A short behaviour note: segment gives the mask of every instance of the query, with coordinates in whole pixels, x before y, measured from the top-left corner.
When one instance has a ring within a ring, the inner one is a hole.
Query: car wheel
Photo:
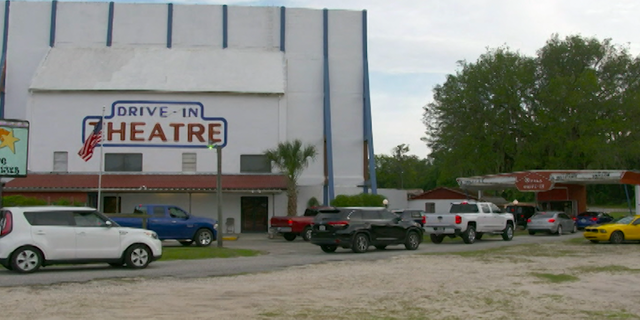
[[[620,244],[624,240],[624,236],[622,232],[618,231],[616,231],[612,233],[610,237],[610,242],[613,244]]]
[[[557,236],[561,236],[563,231],[562,227],[563,226],[559,225],[558,226],[556,233]]]
[[[511,224],[507,224],[507,226],[505,230],[503,231],[502,236],[503,240],[506,241],[510,241],[513,239],[514,233],[513,227]]]
[[[387,245],[376,245],[375,248],[379,250],[383,250],[386,249]]]
[[[193,242],[193,240],[181,240],[183,241],[179,241],[180,244],[184,246],[191,246]]]
[[[351,247],[354,253],[363,253],[367,251],[370,244],[369,245],[369,240],[367,235],[363,233],[359,233],[354,236],[353,243]]]
[[[600,242],[597,240],[590,240],[591,243],[596,243],[596,244]]]
[[[296,239],[297,235],[294,233],[284,233],[283,235],[284,239],[288,241],[292,241]]]
[[[574,226],[571,232],[572,233],[576,233],[577,231],[577,227],[574,223]]]
[[[150,249],[146,246],[141,244],[133,244],[126,250],[124,259],[127,267],[135,269],[139,269],[146,268],[151,261],[151,253]]]
[[[415,250],[419,248],[420,242],[419,234],[418,233],[414,231],[410,231],[407,236],[405,243],[405,248],[408,250]]]
[[[312,229],[310,226],[306,226],[308,227],[305,227],[302,233],[302,237],[304,241],[310,241],[311,237]]]
[[[476,236],[475,228],[473,225],[469,225],[467,229],[462,235],[462,236],[464,243],[468,244],[472,244],[475,242]]]
[[[26,246],[18,249],[12,254],[10,264],[11,270],[15,271],[19,273],[29,273],[37,271],[42,265],[42,255],[39,250],[35,248],[30,246]]]
[[[442,242],[445,236],[443,235],[430,234],[430,238],[432,242],[433,243],[438,244]]]
[[[533,231],[528,231],[529,235],[535,235],[535,232]]]
[[[332,253],[336,251],[337,247],[336,245],[321,245],[321,249],[326,253]]]
[[[194,237],[194,241],[196,245],[196,246],[200,247],[209,246],[212,242],[214,239],[212,231],[211,231],[207,229],[199,229],[196,233]]]

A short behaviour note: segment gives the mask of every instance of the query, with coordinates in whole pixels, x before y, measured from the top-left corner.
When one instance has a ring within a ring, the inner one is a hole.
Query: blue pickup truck
[[[126,227],[143,228],[143,217],[147,219],[145,228],[156,232],[160,240],[178,240],[183,246],[190,246],[194,241],[197,246],[209,246],[217,237],[217,221],[213,219],[193,216],[186,211],[176,206],[171,205],[153,204],[142,204],[135,206],[134,212],[125,218],[120,215],[110,218],[121,226]]]

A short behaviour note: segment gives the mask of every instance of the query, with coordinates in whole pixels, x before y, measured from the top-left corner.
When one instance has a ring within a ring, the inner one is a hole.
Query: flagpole
[[[99,211],[102,211],[101,204],[101,193],[102,179],[103,163],[104,155],[103,157],[104,131],[105,124],[104,122],[105,108],[103,105],[102,112],[101,120],[102,125],[102,129],[100,132],[101,139],[100,140],[100,157],[98,186],[97,203],[97,208],[95,208]]]

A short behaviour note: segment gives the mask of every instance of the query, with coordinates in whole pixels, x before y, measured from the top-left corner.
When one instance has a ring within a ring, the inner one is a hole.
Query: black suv
[[[310,242],[321,247],[324,252],[330,253],[336,251],[337,247],[350,248],[357,253],[366,252],[371,245],[381,250],[390,245],[404,244],[407,250],[417,250],[423,238],[423,231],[419,224],[411,220],[403,219],[385,208],[367,207],[348,208],[333,208],[321,209],[315,218]]]

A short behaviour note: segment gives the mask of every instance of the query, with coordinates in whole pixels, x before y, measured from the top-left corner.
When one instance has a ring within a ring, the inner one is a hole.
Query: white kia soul
[[[113,266],[126,266],[132,268],[145,268],[151,262],[162,257],[162,245],[156,233],[149,230],[121,227],[93,208],[83,207],[42,206],[32,207],[5,207],[0,210],[0,264],[10,270],[22,273],[34,272],[42,266],[57,264],[108,263]]]

